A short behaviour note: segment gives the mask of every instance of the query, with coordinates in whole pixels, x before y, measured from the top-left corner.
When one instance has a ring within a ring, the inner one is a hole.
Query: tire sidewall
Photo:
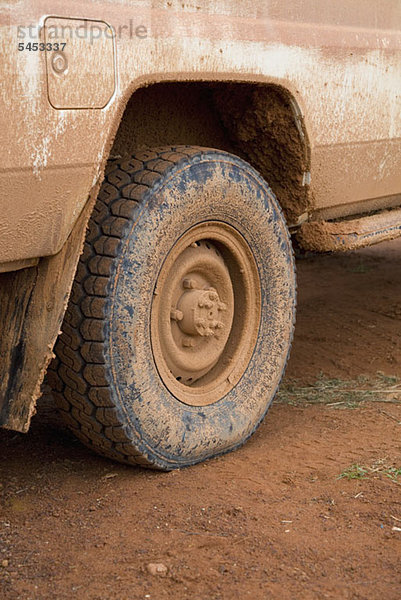
[[[263,179],[244,161],[223,153],[210,151],[193,157],[174,166],[146,193],[122,239],[121,251],[112,268],[108,312],[105,329],[105,354],[107,375],[113,400],[133,444],[157,466],[172,468],[189,465],[230,450],[244,442],[252,433],[263,418],[273,398],[283,372],[291,343],[295,308],[295,279],[291,245],[284,219],[272,193]],[[197,407],[187,405],[176,399],[163,384],[153,359],[150,331],[151,306],[157,278],[164,260],[174,243],[189,229],[202,221],[225,221],[245,238],[253,253],[260,276],[262,307],[258,338],[249,364],[237,385],[220,400],[209,406]]]

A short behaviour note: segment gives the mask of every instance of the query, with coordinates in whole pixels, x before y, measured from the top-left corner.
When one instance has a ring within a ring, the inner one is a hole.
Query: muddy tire
[[[57,403],[68,425],[85,444],[104,455],[123,462],[167,470],[187,466],[234,449],[243,444],[261,422],[277,390],[290,350],[295,310],[295,276],[291,245],[283,215],[268,185],[254,169],[239,158],[220,151],[189,147],[138,152],[133,158],[110,163],[91,220],[49,378]]]

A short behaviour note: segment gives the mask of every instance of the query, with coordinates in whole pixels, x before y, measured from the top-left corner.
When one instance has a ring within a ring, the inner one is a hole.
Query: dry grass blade
[[[401,385],[397,377],[391,377],[378,373],[375,378],[367,377],[360,377],[353,381],[346,381],[338,379],[329,379],[322,375],[317,379],[314,385],[308,386],[298,386],[296,381],[287,380],[283,382],[276,397],[276,402],[294,405],[323,404],[333,409],[350,408],[356,408],[365,402],[374,402],[401,405]]]

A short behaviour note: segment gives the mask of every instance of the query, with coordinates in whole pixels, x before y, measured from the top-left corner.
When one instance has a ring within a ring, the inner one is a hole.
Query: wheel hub
[[[181,400],[188,404],[201,405],[213,402],[239,378],[234,373],[242,374],[242,361],[248,360],[256,336],[259,317],[259,282],[253,258],[245,242],[234,229],[223,223],[206,222],[196,226],[181,238],[172,249],[162,267],[155,290],[152,308],[152,343],[156,364],[166,386]]]
[[[177,309],[171,310],[171,319],[177,321],[179,327],[182,332],[189,335],[207,337],[214,336],[224,329],[224,322],[220,320],[220,312],[224,311],[228,308],[225,303],[221,302],[220,298],[215,288],[209,288],[205,290],[196,289],[183,293],[178,302]],[[196,285],[195,280],[184,280],[192,282]]]
[[[222,353],[231,329],[234,306],[234,296],[229,272],[223,258],[214,244],[209,241],[199,240],[187,247],[176,259],[170,270],[169,279],[163,287],[161,300],[165,306],[170,302],[169,322],[164,322],[161,333],[165,359],[171,372],[177,380],[187,385],[191,385],[210,370],[218,360]]]

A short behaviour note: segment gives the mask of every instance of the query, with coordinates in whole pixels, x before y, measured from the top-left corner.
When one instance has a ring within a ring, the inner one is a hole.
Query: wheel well
[[[275,193],[290,224],[297,224],[299,217],[308,209],[308,187],[305,183],[305,176],[309,170],[309,151],[307,138],[297,105],[288,91],[281,86],[269,84],[218,82],[162,82],[138,89],[131,97],[124,112],[111,152],[111,156],[124,156],[142,148],[187,144],[217,148],[239,155],[255,167],[267,181]]]

